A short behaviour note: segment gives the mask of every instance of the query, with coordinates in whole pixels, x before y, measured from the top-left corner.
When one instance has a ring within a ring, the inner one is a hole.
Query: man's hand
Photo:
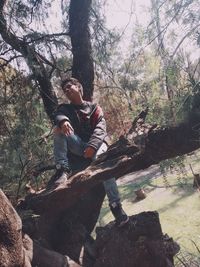
[[[85,149],[84,153],[84,157],[87,158],[93,158],[96,152],[96,151],[93,147],[89,146]]]
[[[64,121],[61,125],[60,127],[62,132],[63,133],[68,136],[69,135],[74,134],[74,130],[70,123],[68,121]]]

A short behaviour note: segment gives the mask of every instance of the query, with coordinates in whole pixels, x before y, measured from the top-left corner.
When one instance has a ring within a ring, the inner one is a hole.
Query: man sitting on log
[[[83,100],[83,87],[77,79],[73,78],[62,80],[61,86],[64,93],[71,103],[69,104],[60,104],[55,114],[55,122],[56,126],[54,132],[54,154],[57,170],[53,179],[50,183],[54,182],[54,184],[58,185],[68,179],[72,173],[69,162],[68,152],[90,160],[95,160],[97,156],[106,151],[108,147],[106,140],[107,136],[105,119],[102,110],[100,106]],[[110,209],[116,220],[116,225],[120,227],[128,222],[129,218],[123,210],[121,204],[118,190],[115,178],[112,178],[103,182],[106,193],[108,197]]]

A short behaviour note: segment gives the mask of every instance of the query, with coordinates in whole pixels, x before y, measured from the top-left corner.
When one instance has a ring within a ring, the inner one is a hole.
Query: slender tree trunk
[[[92,0],[71,0],[69,12],[69,33],[71,38],[73,58],[72,76],[76,78],[80,81],[83,86],[84,90],[84,100],[92,100],[93,91],[94,69],[93,63],[91,43],[90,37],[89,24],[89,16],[91,5]]]
[[[171,121],[173,126],[177,125],[176,124],[176,116],[174,104],[173,99],[173,89],[170,81],[170,77],[168,73],[168,72],[170,68],[170,62],[168,59],[169,57],[168,52],[165,46],[162,33],[162,29],[160,21],[159,7],[160,3],[159,0],[151,0],[153,12],[154,12],[155,16],[156,31],[158,43],[157,42],[158,49],[161,59],[161,61],[163,69],[163,75],[162,84],[163,90],[165,90],[167,94],[167,97],[169,102]]]

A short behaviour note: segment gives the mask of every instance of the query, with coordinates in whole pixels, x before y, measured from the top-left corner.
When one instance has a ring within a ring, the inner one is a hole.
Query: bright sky
[[[125,32],[122,46],[124,51],[126,50],[132,33],[132,29],[136,22],[143,25],[144,27],[148,25],[151,19],[148,10],[151,5],[151,0],[108,0],[104,11],[106,15],[107,25],[110,29],[116,28],[120,28],[122,31],[125,30]],[[186,38],[183,44],[184,49],[191,53],[191,59],[193,60],[199,57],[200,50],[197,46],[196,41],[191,41],[191,38]],[[179,40],[186,34],[184,27],[182,31],[179,24],[179,35],[180,33]],[[177,26],[172,25],[173,28]],[[178,38],[177,41],[178,43]]]
[[[104,12],[106,16],[107,24],[109,28],[125,28],[127,24],[132,23],[137,20],[141,23],[143,24],[147,24],[149,18],[147,14],[147,9],[150,5],[150,0],[116,0],[108,0],[105,5]],[[55,27],[59,27],[60,23],[59,18],[61,17],[61,13],[60,0],[55,0],[50,4],[52,5],[51,10],[51,15],[49,19],[47,19],[47,21],[49,20],[51,26],[55,28]]]
[[[124,1],[116,0],[108,0],[105,9],[106,19],[107,17],[107,25],[111,28],[117,27],[124,28],[129,23],[131,18],[131,22],[138,20],[139,23],[144,24],[144,25],[148,23],[149,17],[147,14],[147,10],[150,5],[150,0],[122,0]]]
[[[107,27],[111,29],[120,29],[120,32],[123,33],[123,37],[120,44],[121,53],[126,54],[127,51],[130,44],[131,36],[132,38],[133,29],[134,25],[135,25],[139,24],[144,26],[145,29],[148,24],[149,24],[150,18],[148,11],[148,9],[150,6],[150,0],[108,0],[105,5],[104,12],[106,17]]]
[[[107,0],[104,8],[103,13],[105,14],[106,18],[107,27],[111,29],[119,29],[122,34],[123,32],[123,37],[121,40],[121,47],[124,53],[127,50],[133,30],[133,26],[137,22],[145,27],[146,24],[147,26],[150,19],[149,17],[148,10],[151,0]],[[48,25],[47,28],[52,32],[60,32],[60,19],[62,11],[61,12],[60,0],[55,0],[51,2],[51,9],[49,18],[46,21]],[[70,0],[65,0],[68,1]]]
[[[143,25],[144,29],[148,25],[150,21],[150,17],[148,11],[151,5],[151,0],[107,0],[104,9],[104,13],[106,17],[107,26],[111,29],[115,28],[121,30],[121,32],[124,32],[122,46],[124,51],[127,49],[131,35],[133,30],[133,26],[136,25],[136,22]],[[48,24],[48,29],[53,29],[50,31],[55,32],[55,31],[59,32],[60,25],[61,11],[62,13],[60,4],[61,0],[55,0],[51,2],[52,6],[51,11],[51,15],[46,21]],[[184,41],[184,47],[188,46],[190,50],[194,49],[193,44],[191,47],[191,40],[189,39]],[[180,31],[180,39],[183,32],[184,35],[184,31]],[[196,57],[196,52],[194,56]],[[64,1],[70,1],[66,0]]]

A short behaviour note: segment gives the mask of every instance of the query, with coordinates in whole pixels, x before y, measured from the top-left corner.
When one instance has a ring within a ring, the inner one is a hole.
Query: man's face
[[[75,103],[77,99],[80,99],[81,95],[80,91],[78,86],[73,84],[69,82],[70,83],[66,83],[63,88],[63,90],[68,99],[73,103],[74,101]]]

